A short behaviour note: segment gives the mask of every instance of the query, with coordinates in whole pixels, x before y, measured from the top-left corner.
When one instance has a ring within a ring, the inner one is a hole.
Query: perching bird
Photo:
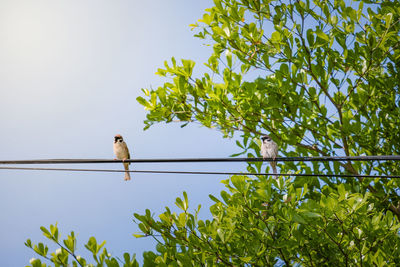
[[[261,153],[264,159],[268,158],[272,158],[274,160],[270,162],[270,163],[273,170],[273,173],[277,174],[276,166],[276,162],[274,161],[278,154],[278,147],[276,143],[267,135],[263,135],[265,136],[261,137],[262,142],[261,149]]]
[[[130,156],[129,151],[127,145],[124,141],[121,135],[117,134],[114,138],[114,145],[113,143],[114,154],[116,155],[117,159],[125,161],[125,160],[130,159]],[[125,172],[125,181],[131,180],[130,173],[127,171],[129,171],[129,162],[123,163],[125,169],[127,172]]]

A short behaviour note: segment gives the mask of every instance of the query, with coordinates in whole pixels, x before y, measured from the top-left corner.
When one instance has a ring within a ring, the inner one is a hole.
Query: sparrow
[[[127,145],[124,141],[122,136],[118,134],[114,136],[114,142],[113,146],[114,154],[116,155],[116,159],[122,160],[125,161],[126,159],[130,159],[130,156],[129,151]],[[129,171],[129,167],[130,163],[129,162],[123,163],[126,173],[125,171],[125,176],[124,180],[126,181],[131,180],[130,174]]]
[[[278,147],[276,143],[267,135],[265,135],[261,137],[262,142],[261,149],[261,153],[263,157],[263,159],[270,158],[274,159],[270,163],[273,170],[273,173],[277,174],[276,163],[275,161],[274,161],[278,154]]]

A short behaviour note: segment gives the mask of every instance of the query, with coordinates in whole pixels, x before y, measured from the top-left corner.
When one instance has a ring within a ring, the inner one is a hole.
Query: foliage
[[[184,200],[177,198],[176,204],[183,211],[179,214],[173,213],[168,209],[159,216],[159,221],[152,218],[149,211],[144,215],[134,214],[140,223],[144,236],[162,236],[157,247],[158,255],[153,262],[158,266],[270,266],[282,265],[327,266],[371,265],[382,266],[388,264],[396,267],[400,262],[398,251],[400,247],[400,240],[397,235],[400,225],[389,210],[386,214],[376,212],[374,205],[369,203],[370,194],[349,194],[344,183],[336,189],[324,186],[324,194],[319,201],[304,198],[309,188],[295,188],[290,180],[259,179],[251,180],[244,176],[234,176],[224,182],[229,190],[221,192],[221,200],[211,196],[215,203],[210,209],[213,219],[204,221],[197,218],[197,212],[193,215],[188,212],[187,196],[184,192]]]
[[[213,53],[206,64],[210,71],[199,78],[192,77],[194,62],[185,59],[179,65],[174,58],[156,73],[171,79],[155,90],[142,89],[146,97],[136,98],[148,111],[146,128],[157,122],[181,121],[184,127],[188,122],[198,122],[203,126],[219,129],[225,137],[242,134],[238,144],[244,154],[253,157],[259,156],[259,136],[268,133],[278,143],[280,153],[286,156],[324,156],[383,155],[400,154],[400,21],[400,5],[398,1],[284,1],[230,1],[215,0],[215,6],[208,10],[198,24],[192,26],[198,30],[197,37],[212,41]],[[280,172],[367,174],[398,174],[400,170],[398,162],[349,162],[316,162],[311,165],[302,164],[280,164]],[[379,179],[373,181],[360,179],[324,179],[322,182],[334,187],[341,183],[346,183],[352,193],[374,192],[372,201],[378,206],[389,208],[396,216],[400,216],[399,197],[397,191],[400,181]],[[308,179],[301,178],[294,181],[301,188]],[[248,169],[260,171],[261,165],[252,164]],[[310,184],[320,190],[320,180]]]
[[[225,138],[235,136],[242,155],[259,158],[259,136],[268,133],[278,144],[282,156],[381,155],[400,154],[400,3],[396,1],[364,0],[360,1],[258,0],[214,0],[214,4],[193,27],[197,37],[212,43],[213,51],[205,65],[210,71],[197,78],[193,76],[195,62],[183,59],[179,64],[174,58],[156,73],[169,80],[155,90],[143,89],[144,96],[136,99],[148,110],[145,129],[156,123],[179,121],[183,126],[193,122],[221,131]],[[148,209],[144,215],[133,214],[141,231],[136,237],[151,237],[158,241],[156,252],[144,252],[144,266],[286,266],[355,265],[396,266],[400,264],[400,222],[399,181],[392,179],[285,177],[259,177],[233,176],[223,182],[226,187],[219,198],[209,195],[215,203],[210,209],[212,218],[204,221],[198,218],[199,207],[191,214],[187,195],[176,199],[176,205],[181,211],[177,213],[168,208],[155,219]],[[344,162],[287,162],[278,165],[281,173],[366,174],[383,175],[400,173],[399,162]],[[34,247],[29,240],[25,243],[40,255],[47,257],[47,248],[42,243]],[[97,265],[119,263],[103,250],[103,263],[94,258]],[[264,166],[259,162],[248,164],[248,171],[261,172]],[[74,250],[67,246],[58,253],[71,256],[77,264]],[[54,225],[48,237],[55,242]],[[75,238],[72,232],[68,242],[75,244]],[[57,257],[50,260],[56,264]],[[132,264],[137,264],[133,256]]]
[[[53,253],[49,253],[49,247],[43,243],[33,244],[29,238],[25,243],[25,245],[33,250],[38,255],[52,262],[54,266],[71,266],[108,266],[117,267],[121,266],[128,267],[138,267],[139,265],[133,253],[132,258],[128,253],[124,253],[123,260],[113,257],[109,254],[104,246],[106,242],[104,241],[100,244],[96,241],[95,237],[91,237],[85,245],[85,248],[92,254],[95,264],[88,264],[86,259],[76,254],[77,250],[77,242],[76,237],[73,231],[65,239],[61,240],[61,235],[57,226],[57,224],[53,225],[50,225],[49,229],[43,227],[40,228],[44,236],[56,244],[58,248]],[[43,267],[48,266],[39,259],[33,258],[29,261],[32,267]]]
[[[213,43],[213,53],[206,64],[210,71],[198,78],[192,76],[195,63],[189,60],[165,62],[165,67],[156,73],[171,80],[154,90],[143,89],[145,96],[136,98],[148,111],[145,129],[156,123],[177,121],[184,123],[197,122],[204,126],[220,130],[225,137],[241,135],[237,144],[247,157],[259,157],[259,136],[267,133],[278,143],[280,153],[285,156],[326,156],[383,155],[400,154],[400,3],[395,1],[293,1],[215,0],[214,5],[193,28],[198,30],[196,36]],[[399,258],[392,248],[399,249],[398,222],[400,215],[399,181],[390,179],[334,178],[322,178],[300,177],[293,179],[280,178],[278,183],[261,177],[255,179],[232,177],[233,188],[227,184],[229,192],[221,192],[222,202],[214,198],[217,203],[210,209],[214,219],[206,223],[189,221],[184,235],[172,235],[162,216],[159,227],[152,226],[157,223],[150,218],[139,217],[143,225],[151,222],[149,230],[163,233],[163,249],[158,250],[164,258],[174,262],[184,256],[202,263],[220,263],[224,265],[256,265],[293,264],[316,265],[325,263],[347,265],[398,263]],[[281,173],[368,174],[380,175],[400,173],[399,162],[347,162],[280,163]],[[184,223],[183,215],[175,215],[174,223],[175,231]],[[262,164],[249,164],[248,170],[262,172]],[[180,250],[171,251],[170,246],[180,245]],[[163,216],[171,217],[168,210]]]

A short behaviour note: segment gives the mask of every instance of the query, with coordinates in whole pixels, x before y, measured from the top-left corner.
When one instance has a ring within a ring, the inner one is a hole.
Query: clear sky
[[[212,6],[212,1],[180,0],[129,1],[125,0],[58,0],[0,0],[0,159],[93,158],[113,158],[113,136],[118,132],[126,138],[132,157],[141,158],[197,157],[225,157],[239,151],[233,140],[223,139],[220,133],[195,125],[181,128],[176,124],[159,124],[143,132],[145,112],[135,99],[142,93],[139,89],[159,86],[163,80],[154,74],[170,57],[194,59],[200,71],[211,50],[194,36],[188,25],[201,18],[205,8]],[[175,199],[186,189],[193,210],[201,203],[203,218],[208,218],[209,194],[217,195],[223,187],[220,181],[228,177],[202,176],[132,174],[132,182],[123,182],[123,173],[85,173],[14,171],[0,170],[0,257],[2,266],[25,266],[35,254],[23,245],[27,237],[36,242],[45,240],[38,227],[58,223],[63,237],[73,229],[78,236],[78,254],[87,255],[84,245],[90,236],[95,236],[99,241],[107,240],[107,246],[112,254],[119,256],[124,252],[136,252],[139,260],[143,251],[156,249],[151,239],[136,239],[131,235],[139,230],[132,221],[134,212],[143,213],[147,207],[156,215],[163,211],[165,206],[174,206]],[[219,170],[224,171],[245,170],[237,165],[205,164],[188,164],[138,165],[132,167],[138,170],[157,169],[180,170]],[[88,165],[66,166],[68,167],[123,168],[119,164]]]

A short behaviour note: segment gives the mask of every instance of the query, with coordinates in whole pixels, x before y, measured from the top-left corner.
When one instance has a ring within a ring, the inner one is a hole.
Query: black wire
[[[174,158],[170,159],[166,158],[162,159],[128,159],[123,162],[139,163],[173,163],[196,162],[249,162],[272,161],[282,162],[289,161],[360,161],[385,161],[389,160],[396,161],[400,161],[400,155],[383,155],[381,156],[329,156],[307,157],[278,157],[274,159],[268,158],[265,159],[261,158]],[[8,160],[0,161],[0,165],[9,164],[78,164],[107,163],[117,163],[122,162],[122,160],[102,159],[37,159],[35,160]]]
[[[234,172],[212,172],[190,171],[168,171],[160,170],[162,171],[152,170],[130,170],[127,172],[134,173],[142,173],[165,174],[183,174],[206,175],[240,175],[259,176],[263,176],[267,175],[270,176],[274,175],[281,176],[289,176],[312,177],[328,177],[351,178],[355,177],[360,178],[400,178],[400,175],[362,175],[340,174],[301,174],[279,173],[276,174],[272,173],[266,173]],[[100,169],[81,169],[59,168],[45,168],[23,167],[0,167],[0,169],[7,170],[33,170],[56,171],[63,171],[86,172],[114,172],[123,173],[128,171],[122,170]]]

